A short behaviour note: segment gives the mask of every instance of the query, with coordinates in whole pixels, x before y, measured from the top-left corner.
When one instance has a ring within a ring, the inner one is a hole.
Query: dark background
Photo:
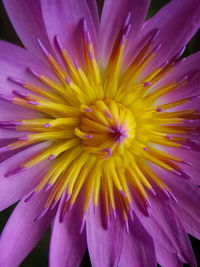
[[[48,267],[48,253],[50,237],[50,229],[44,236],[38,245],[21,265],[20,267]],[[0,23],[1,27],[0,32],[0,39],[17,44],[23,46],[15,32],[7,16],[3,6],[1,0],[0,1]],[[184,56],[187,56],[199,50],[200,50],[200,35],[199,31],[190,42],[187,47],[186,52],[185,50]],[[152,0],[149,12],[148,17],[150,17],[156,13],[161,7],[171,1],[167,0]],[[3,228],[6,222],[14,207],[14,206],[4,211],[0,215],[0,233]],[[191,242],[198,262],[198,266],[200,266],[200,242],[191,237]],[[89,258],[87,253],[82,262],[81,267],[91,267],[90,263]],[[103,0],[97,0],[99,7],[100,13],[103,5]],[[188,266],[187,264],[183,266]],[[62,267],[61,265],[57,267]]]

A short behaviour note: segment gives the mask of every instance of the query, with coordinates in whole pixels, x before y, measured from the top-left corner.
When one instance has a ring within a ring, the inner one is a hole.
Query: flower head
[[[3,209],[21,199],[3,232],[0,243],[0,263],[6,266],[14,266],[20,263],[37,242],[49,223],[54,219],[50,256],[50,266],[78,266],[87,245],[93,266],[150,266],[155,266],[157,261],[164,266],[172,266],[176,263],[186,262],[196,266],[187,233],[199,238],[199,209],[195,203],[199,196],[198,184],[199,118],[199,98],[197,85],[199,81],[199,53],[186,59],[180,59],[184,51],[184,46],[199,27],[199,8],[198,1],[174,0],[151,19],[144,23],[149,1],[120,1],[116,7],[112,1],[106,0],[99,26],[95,1],[60,1],[54,2],[45,0],[32,3],[5,1],[5,6],[28,51],[2,42],[0,56],[2,60],[2,92],[0,97],[4,111],[0,125],[2,132],[2,146],[0,150],[2,157],[1,196]],[[19,238],[19,253],[13,252],[13,247]],[[164,23],[162,18],[171,11]],[[172,25],[177,16],[177,26]],[[33,18],[36,11],[38,22]],[[30,238],[26,236],[31,229]],[[15,230],[15,224],[21,224]],[[31,19],[28,24],[28,13]],[[21,13],[27,9],[26,15]],[[16,238],[10,239],[10,234]]]

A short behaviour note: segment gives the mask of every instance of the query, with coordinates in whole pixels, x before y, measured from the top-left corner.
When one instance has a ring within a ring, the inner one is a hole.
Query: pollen
[[[80,65],[78,61],[71,58],[68,52],[63,46],[58,36],[55,36],[55,47],[63,60],[62,64],[47,51],[41,41],[37,39],[38,44],[55,77],[54,80],[36,70],[28,69],[35,79],[35,84],[17,77],[8,77],[12,86],[13,82],[19,86],[19,90],[13,90],[13,97],[0,95],[1,99],[22,107],[40,112],[44,116],[39,119],[34,118],[0,122],[0,127],[8,130],[24,132],[23,136],[16,141],[0,149],[1,153],[41,143],[45,144],[44,148],[14,167],[4,175],[8,177],[35,167],[42,161],[50,163],[39,183],[27,197],[25,201],[30,201],[40,192],[49,192],[49,197],[42,212],[34,220],[39,220],[47,211],[56,207],[61,199],[65,199],[62,209],[60,222],[81,195],[82,199],[82,223],[79,230],[82,231],[87,217],[87,213],[90,205],[94,207],[94,213],[97,206],[101,207],[102,224],[108,229],[110,220],[119,217],[128,233],[128,222],[133,216],[133,202],[137,203],[138,207],[147,217],[150,213],[151,205],[149,196],[153,194],[156,198],[157,192],[170,200],[177,201],[170,189],[156,173],[152,166],[157,166],[169,173],[174,173],[186,180],[190,176],[182,170],[182,164],[188,164],[180,158],[169,153],[167,148],[180,149],[188,149],[189,134],[193,134],[195,140],[196,127],[193,122],[199,118],[199,113],[194,109],[184,109],[184,104],[194,102],[196,97],[179,99],[173,102],[163,100],[167,95],[186,85],[191,78],[196,74],[196,69],[191,73],[187,73],[180,79],[171,81],[161,85],[156,84],[178,64],[179,53],[160,66],[156,67],[151,73],[143,74],[143,70],[152,62],[161,45],[154,46],[154,41],[159,32],[157,28],[145,36],[140,50],[129,66],[124,66],[123,59],[130,29],[131,29],[129,13],[118,35],[107,63],[104,67],[99,67],[98,54],[93,45],[86,21],[83,21],[83,29],[82,42],[85,59],[84,65]]]

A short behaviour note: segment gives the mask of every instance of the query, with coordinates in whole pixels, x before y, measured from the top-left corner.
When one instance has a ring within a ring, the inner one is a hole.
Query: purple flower
[[[52,229],[49,266],[53,267],[62,266],[79,266],[87,247],[89,251],[92,266],[97,267],[118,266],[123,267],[136,266],[155,267],[157,262],[163,267],[181,266],[183,262],[197,267],[187,232],[199,239],[200,231],[199,151],[200,147],[199,130],[199,84],[200,52],[180,60],[185,46],[199,28],[200,22],[200,9],[199,0],[173,0],[152,18],[144,22],[149,5],[151,0],[105,0],[100,23],[95,0],[4,0],[5,7],[15,29],[26,49],[1,41],[0,46],[0,86],[1,90],[0,153],[0,209],[2,210],[19,201],[4,229],[0,241],[0,266],[9,267],[18,266],[37,243],[47,228],[51,223]]]

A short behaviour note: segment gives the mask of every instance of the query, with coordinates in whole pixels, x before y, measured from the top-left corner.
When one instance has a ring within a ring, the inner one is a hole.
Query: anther
[[[110,111],[106,111],[105,113],[108,118],[111,119],[112,119],[112,113],[111,115]]]
[[[36,193],[34,190],[33,192],[30,193],[32,194],[28,194],[30,195],[26,198],[25,198],[24,202],[26,203],[30,201],[35,197]]]
[[[25,99],[28,97],[28,93],[21,91],[17,90],[13,90],[13,93],[16,94],[16,95],[21,97]]]
[[[0,153],[2,153],[6,152],[10,150],[8,146],[4,146],[6,147],[1,147],[0,149]]]
[[[59,39],[58,35],[55,35],[54,39],[56,47],[60,50],[58,51],[62,51],[63,49],[62,45],[61,44],[60,37]]]
[[[39,215],[36,217],[35,216],[34,222],[37,222],[38,221],[45,215],[49,208],[46,207],[45,209],[41,211]]]
[[[74,63],[76,69],[79,70],[80,68],[79,64],[77,60],[75,60]]]
[[[39,38],[36,38],[36,40],[40,48],[45,56],[48,57],[50,54],[43,44]]]
[[[51,160],[55,158],[55,155],[51,154],[48,158],[48,160]]]
[[[10,102],[13,102],[13,98],[12,97],[1,94],[0,95],[0,99]]]
[[[112,154],[112,152],[110,148],[106,148],[100,151],[105,152],[108,154],[106,156],[107,158],[111,156]]]
[[[18,78],[14,78],[16,77],[9,76],[8,79],[8,80],[13,82],[21,86],[23,86],[25,83],[25,81]]]
[[[24,137],[19,137],[18,140],[22,141],[30,139],[26,136]]]
[[[144,82],[144,86],[147,87],[151,85],[151,82]]]
[[[129,25],[132,13],[129,11],[124,23],[124,26],[123,27],[125,28]]]
[[[40,104],[39,103],[35,101],[27,101],[28,104],[36,106]]]
[[[44,124],[43,127],[48,128],[52,126],[50,123],[46,123],[48,124]]]
[[[28,68],[28,69],[36,78],[40,78],[41,74],[33,69],[34,68]]]
[[[3,176],[7,177],[5,178],[10,177],[14,175],[25,171],[26,169],[23,167],[19,167],[14,170],[8,172]]]
[[[70,85],[71,84],[71,80],[67,77],[65,79],[68,85]]]

